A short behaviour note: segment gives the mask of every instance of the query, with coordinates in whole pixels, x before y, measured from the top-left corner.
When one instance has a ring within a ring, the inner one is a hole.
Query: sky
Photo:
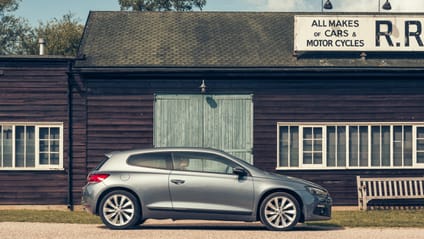
[[[87,17],[90,10],[95,11],[116,11],[120,10],[118,0],[21,0],[19,9],[13,14],[27,18],[31,24],[35,26],[41,21],[45,22],[54,18],[61,18],[64,14],[72,12],[81,23],[85,23]],[[207,3],[203,11],[272,11],[295,12],[322,12],[322,2],[327,0],[207,0]],[[387,0],[331,0],[334,8],[328,12],[388,12],[379,8],[379,2],[381,6]],[[391,12],[417,12],[424,13],[424,0],[390,0],[392,7]]]

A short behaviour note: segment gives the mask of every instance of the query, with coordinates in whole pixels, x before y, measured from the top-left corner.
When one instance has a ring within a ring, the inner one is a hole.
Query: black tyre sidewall
[[[108,228],[117,230],[122,229],[126,229],[134,227],[134,226],[139,224],[138,222],[142,221],[141,218],[141,213],[140,204],[136,197],[133,194],[126,191],[118,190],[120,191],[114,191],[110,192],[103,197],[99,206],[99,214],[102,221]],[[107,200],[107,199],[116,194],[123,195],[124,195],[129,198],[132,202],[134,206],[134,215],[132,219],[126,224],[121,226],[117,226],[109,223],[105,217],[104,216],[103,211],[104,205]]]
[[[290,194],[283,192],[276,192],[267,196],[262,202],[260,208],[260,219],[263,225],[265,225],[269,230],[278,231],[282,231],[291,230],[298,222],[300,218],[301,212],[301,208],[300,208],[298,200]],[[273,225],[269,224],[267,220],[266,221],[265,210],[266,205],[272,198],[282,196],[287,198],[291,200],[294,204],[296,208],[296,216],[294,221],[289,225],[287,227],[281,228],[274,227]]]

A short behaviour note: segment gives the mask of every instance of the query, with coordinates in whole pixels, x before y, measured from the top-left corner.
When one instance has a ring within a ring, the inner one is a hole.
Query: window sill
[[[65,171],[65,169],[63,168],[0,168],[0,172],[5,171],[36,171]]]

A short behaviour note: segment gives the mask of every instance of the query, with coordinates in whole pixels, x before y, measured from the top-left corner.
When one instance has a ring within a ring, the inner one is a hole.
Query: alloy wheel
[[[274,230],[287,230],[291,228],[296,225],[299,219],[300,212],[299,211],[299,207],[297,202],[292,196],[285,193],[277,193],[271,195],[265,199],[261,208],[261,220],[269,229]]]

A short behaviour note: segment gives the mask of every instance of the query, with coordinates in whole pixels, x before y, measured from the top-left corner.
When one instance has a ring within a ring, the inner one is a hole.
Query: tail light
[[[106,178],[110,176],[109,174],[89,174],[87,178],[87,182],[90,183],[99,183],[106,179]]]

